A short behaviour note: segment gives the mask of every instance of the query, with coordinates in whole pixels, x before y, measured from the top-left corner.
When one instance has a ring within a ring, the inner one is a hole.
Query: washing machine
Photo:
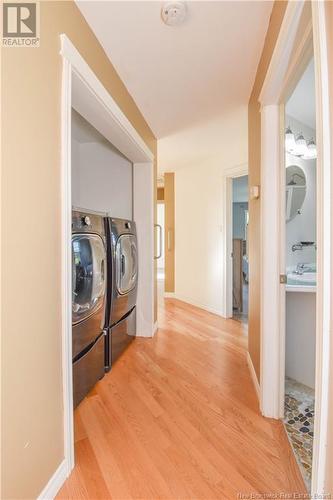
[[[105,355],[107,331],[106,320],[107,293],[106,289],[107,277],[107,255],[106,246],[105,215],[81,209],[73,209],[72,214],[72,338],[74,407],[76,407],[98,380],[104,376],[105,370]]]

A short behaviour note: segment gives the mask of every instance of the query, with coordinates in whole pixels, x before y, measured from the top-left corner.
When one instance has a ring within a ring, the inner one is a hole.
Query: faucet
[[[293,244],[292,247],[292,252],[295,252],[297,250],[302,250],[303,248],[303,244],[301,243],[295,243],[297,244]]]
[[[296,267],[296,269],[295,273],[299,275],[302,275],[304,272],[305,268],[305,264],[303,263],[298,263]]]
[[[298,263],[296,267],[296,269],[295,273],[299,275],[303,275],[305,273],[303,272],[309,271],[312,269],[304,263]]]

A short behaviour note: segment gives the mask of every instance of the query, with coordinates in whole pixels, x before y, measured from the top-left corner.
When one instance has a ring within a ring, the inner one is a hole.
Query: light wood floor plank
[[[174,299],[166,299],[159,309],[159,330],[153,339],[136,339],[106,376],[96,386],[75,411],[76,467],[58,495],[59,499],[113,499],[122,500],[139,499],[190,500],[236,499],[239,493],[306,493],[302,478],[281,422],[263,418],[260,414],[258,403],[246,360],[247,339],[246,332],[240,322],[222,318]]]

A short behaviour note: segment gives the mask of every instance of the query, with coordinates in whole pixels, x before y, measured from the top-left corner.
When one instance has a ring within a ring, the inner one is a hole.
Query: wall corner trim
[[[253,381],[254,386],[258,400],[260,399],[260,388],[258,380],[254,367],[251,357],[249,352],[247,351],[246,355],[246,359],[249,369],[252,381]]]
[[[65,458],[60,464],[40,494],[37,498],[37,500],[53,500],[68,476],[68,464]]]

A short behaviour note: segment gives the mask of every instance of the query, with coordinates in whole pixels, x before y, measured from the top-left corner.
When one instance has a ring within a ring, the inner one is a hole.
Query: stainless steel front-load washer
[[[72,211],[72,339],[74,407],[76,407],[94,385],[105,374],[105,345],[107,332],[105,328],[106,316],[106,294],[107,264],[105,222],[103,215],[79,209]]]

